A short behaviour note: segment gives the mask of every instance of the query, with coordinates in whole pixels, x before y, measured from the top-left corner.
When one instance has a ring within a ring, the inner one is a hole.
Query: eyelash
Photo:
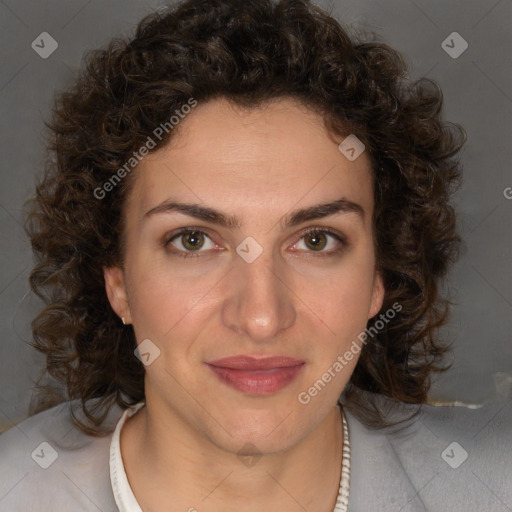
[[[299,239],[299,241],[308,235],[317,234],[326,234],[331,236],[337,240],[340,245],[338,248],[328,251],[314,252],[316,251],[310,251],[314,257],[328,257],[337,255],[348,245],[346,237],[329,228],[322,228],[314,227],[304,232]],[[172,234],[172,236],[168,238],[166,237],[163,244],[164,248],[168,250],[179,257],[185,258],[193,258],[202,257],[201,252],[207,252],[205,251],[183,251],[179,249],[170,249],[169,246],[170,243],[184,234],[193,233],[200,233],[205,235],[211,239],[203,229],[191,227],[183,228]]]

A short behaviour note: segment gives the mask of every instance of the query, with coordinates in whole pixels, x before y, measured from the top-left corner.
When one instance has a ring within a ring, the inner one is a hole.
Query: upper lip
[[[285,368],[302,365],[305,361],[285,356],[276,356],[258,357],[241,355],[223,358],[206,363],[212,366],[241,370],[265,370],[279,368]]]

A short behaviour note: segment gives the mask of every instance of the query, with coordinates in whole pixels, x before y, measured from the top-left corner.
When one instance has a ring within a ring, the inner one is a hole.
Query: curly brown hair
[[[87,421],[72,414],[77,427],[94,436],[107,432],[101,426],[114,403],[124,409],[144,399],[144,366],[134,355],[136,341],[132,327],[124,327],[108,302],[102,268],[124,264],[123,206],[136,170],[99,200],[97,192],[168,117],[192,98],[201,103],[221,96],[238,105],[251,108],[278,97],[292,97],[321,114],[330,133],[355,134],[365,145],[372,164],[375,206],[373,221],[377,267],[383,277],[386,292],[382,312],[399,303],[402,307],[393,320],[367,342],[345,392],[347,403],[369,427],[385,426],[384,418],[372,406],[371,397],[388,397],[398,403],[420,404],[426,401],[432,372],[444,371],[443,356],[449,347],[439,339],[438,328],[447,322],[450,302],[438,293],[439,283],[458,254],[460,240],[450,198],[460,182],[460,162],[455,157],[467,138],[461,126],[441,121],[442,91],[432,79],[410,80],[401,54],[377,39],[343,27],[327,13],[307,0],[188,0],[141,19],[133,39],[114,39],[104,48],[87,53],[82,70],[70,86],[56,97],[49,128],[48,159],[44,174],[29,205],[26,228],[38,260],[30,276],[31,289],[45,300],[46,306],[32,322],[33,346],[46,355],[46,367],[38,380],[31,408],[31,415],[64,400],[76,400]],[[155,151],[170,140],[176,130],[167,130]],[[56,383],[43,384],[45,376]]]

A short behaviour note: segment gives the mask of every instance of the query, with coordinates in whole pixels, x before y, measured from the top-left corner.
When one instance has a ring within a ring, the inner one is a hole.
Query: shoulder
[[[78,404],[71,402],[66,402],[28,418],[0,435],[0,512],[52,510],[56,512],[62,510],[87,511],[100,509],[105,511],[116,510],[110,486],[109,465],[109,453],[112,434],[100,437],[91,436],[84,433],[75,426],[71,416],[71,407]],[[122,410],[116,406],[108,414],[106,424],[113,428],[122,414]]]
[[[379,505],[382,512],[389,509],[382,507],[383,496],[390,510],[413,511],[438,510],[450,510],[454,511],[481,510],[505,511],[512,509],[512,490],[510,486],[510,476],[512,472],[512,401],[508,401],[475,409],[459,407],[422,406],[415,420],[400,431],[390,432],[368,429],[352,415],[348,414],[352,451],[351,503],[355,511]]]

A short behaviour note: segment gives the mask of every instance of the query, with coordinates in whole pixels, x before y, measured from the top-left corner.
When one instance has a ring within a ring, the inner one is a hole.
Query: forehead
[[[248,214],[269,212],[273,209],[312,204],[337,199],[342,196],[359,203],[367,210],[371,210],[373,205],[372,183],[369,157],[363,152],[355,161],[350,161],[340,152],[338,145],[345,136],[334,137],[326,130],[322,116],[294,100],[285,98],[254,108],[239,108],[223,98],[200,104],[186,117],[182,119],[170,143],[144,158],[135,170],[133,189],[128,200],[129,209],[140,218],[146,211],[168,198],[223,207],[230,210],[247,210]]]

